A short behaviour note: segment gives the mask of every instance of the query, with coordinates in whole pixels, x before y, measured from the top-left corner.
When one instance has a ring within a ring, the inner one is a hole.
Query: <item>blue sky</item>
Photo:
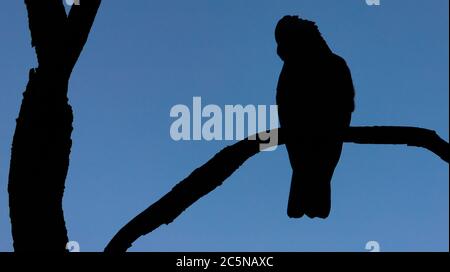
[[[412,0],[382,1],[379,7],[367,6],[364,0],[339,1],[285,0],[212,1],[146,0],[126,1],[104,0],[88,42],[71,78],[69,96],[75,115],[71,161],[64,202],[65,215],[70,239],[80,242],[82,251],[100,251],[126,222],[170,190],[174,185],[232,141],[173,141],[168,131],[174,119],[169,116],[170,108],[177,104],[192,104],[192,96],[201,96],[203,104],[275,104],[275,90],[282,63],[277,56],[273,34],[276,23],[283,15],[296,14],[316,22],[333,51],[345,58],[351,70],[356,90],[356,107],[352,125],[408,125],[435,129],[444,139],[449,140],[449,20],[447,0]],[[333,180],[333,205],[329,219],[288,219],[286,209],[291,171],[285,148],[260,154],[251,159],[219,188],[196,203],[170,225],[162,227],[134,243],[133,251],[363,251],[367,241],[378,240],[382,251],[449,251],[449,166],[428,151],[409,147],[346,144]],[[0,91],[0,251],[12,251],[7,195],[7,182],[11,141],[23,91],[27,82],[28,69],[36,65],[35,53],[31,47],[24,1],[3,2],[0,11]]]

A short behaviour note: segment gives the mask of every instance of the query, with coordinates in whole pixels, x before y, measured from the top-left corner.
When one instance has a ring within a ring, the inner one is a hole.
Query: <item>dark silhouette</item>
[[[276,41],[278,45],[277,52],[284,63],[279,79],[276,99],[278,104],[280,125],[285,131],[286,137],[286,146],[293,171],[287,212],[289,217],[300,218],[305,214],[312,218],[316,217],[325,218],[329,215],[331,206],[331,181],[334,170],[339,160],[343,143],[342,134],[349,127],[352,113],[354,109],[354,90],[350,72],[345,61],[330,50],[314,22],[301,19],[296,16],[286,16],[278,22],[275,32]]]
[[[101,0],[83,1],[82,5],[73,5],[68,16],[61,0],[25,0],[28,13],[32,44],[36,51],[39,67],[30,70],[28,84],[25,90],[13,140],[12,147],[8,189],[9,197],[10,214],[15,251],[54,251],[65,252],[68,240],[62,207],[62,202],[69,163],[73,114],[67,96],[69,78],[87,39]]]
[[[38,68],[30,70],[29,82],[25,91],[13,140],[8,188],[9,192],[10,212],[15,251],[56,251],[65,252],[67,236],[62,205],[66,175],[68,170],[71,144],[72,118],[72,111],[67,99],[68,83],[72,71],[87,39],[101,1],[97,0],[84,1],[78,6],[73,6],[67,16],[60,0],[25,0],[28,12],[33,47],[35,47],[39,64]],[[247,139],[225,148],[205,164],[192,172],[189,176],[174,187],[171,191],[132,220],[119,231],[105,248],[105,252],[125,252],[135,240],[157,228],[162,224],[169,224],[187,208],[201,198],[219,186],[248,159],[259,152],[262,143],[273,143],[277,141],[261,141],[258,135]],[[363,144],[403,144],[426,148],[448,163],[449,159],[449,144],[438,136],[434,131],[412,127],[349,127],[341,130],[339,141]],[[292,131],[281,128],[270,132],[278,134],[278,145],[286,144]],[[327,131],[330,124],[324,122],[325,129],[318,126],[318,130]]]
[[[260,152],[260,146],[262,142],[259,137],[250,137],[223,149],[202,166],[194,170],[190,175],[180,182],[168,193],[134,218],[122,228],[118,232],[106,247],[104,252],[126,252],[138,238],[151,232],[163,224],[170,224],[184,211],[195,202],[212,191],[219,186],[241,166],[246,160]],[[426,148],[440,157],[445,162],[449,163],[449,144],[437,135],[435,131],[414,127],[350,127],[345,131],[343,138],[344,142],[362,144],[404,144],[411,146]],[[272,131],[278,134],[278,145],[286,143],[286,132],[282,128]]]

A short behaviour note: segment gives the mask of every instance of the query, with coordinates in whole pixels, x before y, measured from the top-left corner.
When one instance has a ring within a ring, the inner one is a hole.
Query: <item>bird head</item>
[[[314,22],[299,18],[298,16],[284,16],[278,23],[275,30],[275,38],[278,46],[277,51],[278,54],[283,61],[291,60],[300,58],[311,57],[317,54],[323,53],[327,51],[331,52],[320,32],[317,26]]]

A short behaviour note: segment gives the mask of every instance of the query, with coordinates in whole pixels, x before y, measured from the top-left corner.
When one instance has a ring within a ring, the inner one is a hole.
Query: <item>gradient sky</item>
[[[170,107],[177,104],[192,104],[192,96],[201,96],[204,104],[274,104],[276,84],[282,63],[277,56],[273,34],[276,23],[283,15],[296,14],[316,22],[333,51],[345,58],[351,70],[356,90],[356,111],[353,116],[352,125],[407,125],[435,129],[444,139],[449,140],[449,2],[445,0],[413,0],[381,1],[381,7],[367,6],[364,0],[339,1],[329,0],[231,0],[223,1],[201,0],[138,0],[132,1],[104,0],[89,39],[71,79],[69,96],[75,114],[71,163],[66,185],[64,209],[70,240],[79,241],[82,251],[100,251],[125,223],[166,193],[177,183],[232,141],[205,141],[175,142],[170,138],[169,129],[174,119],[169,116]],[[365,244],[372,239],[378,241],[382,251],[449,251],[449,166],[432,153],[422,149],[400,146],[362,145],[346,144],[333,180],[333,206],[329,219],[288,219],[286,209],[291,171],[285,147],[253,157],[220,187],[193,205],[170,225],[165,225],[137,241],[131,250],[138,251],[365,251]],[[7,182],[11,142],[23,92],[27,83],[28,69],[37,64],[30,42],[26,11],[22,0],[1,1],[0,19],[0,251],[12,251],[8,209]]]

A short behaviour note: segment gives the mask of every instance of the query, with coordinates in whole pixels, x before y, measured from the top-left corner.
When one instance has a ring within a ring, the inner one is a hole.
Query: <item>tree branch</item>
[[[73,22],[68,20],[61,0],[25,0],[28,13],[32,44],[35,48],[39,64],[38,68],[30,70],[28,83],[24,93],[12,145],[8,185],[10,216],[15,251],[49,251],[64,252],[68,240],[62,205],[72,143],[71,137],[73,116],[71,107],[68,103],[67,92],[70,73],[86,41],[100,1],[83,2],[84,7],[72,13]],[[68,25],[80,31],[71,35],[67,28]],[[69,44],[68,40],[74,40],[73,44]]]
[[[245,139],[223,149],[201,167],[196,169],[186,178],[179,183],[168,193],[125,225],[113,238],[105,248],[105,252],[126,252],[138,238],[151,232],[163,224],[169,224],[185,210],[202,197],[209,193],[219,186],[241,166],[247,159],[260,152],[260,146],[263,142],[257,136],[257,140],[251,140]],[[435,131],[413,127],[383,127],[350,127],[344,137],[344,141],[349,143],[366,144],[405,144],[409,146],[423,147],[436,154],[444,161],[449,162],[449,144],[438,136]],[[285,140],[282,129],[270,131],[278,134],[279,140],[277,144],[282,145]]]
[[[71,71],[75,65],[80,55],[87,40],[98,10],[101,4],[101,0],[91,0],[87,1],[83,1],[80,5],[74,5],[72,6],[68,16],[68,43],[70,50],[67,62],[69,66],[69,70]]]
[[[405,145],[424,148],[432,152],[446,162],[449,163],[449,144],[439,136],[436,132],[432,130],[415,127],[373,126],[375,127],[350,127],[344,138],[345,142],[360,144],[375,144],[398,145]]]
[[[32,45],[36,50],[38,61],[40,67],[52,67],[59,71],[64,71],[69,74],[73,69],[80,55],[87,40],[101,2],[101,0],[93,0],[85,1],[81,4],[72,6],[67,17],[63,4],[61,0],[25,0],[28,13],[29,23],[32,39]]]
[[[65,47],[64,46],[65,41],[63,37],[65,36],[67,16],[63,4],[61,0],[25,0],[28,16],[29,27],[31,34],[32,42],[31,42],[36,51],[38,62],[40,67],[53,67],[56,69],[62,69],[62,58],[64,54]],[[53,57],[57,54],[57,58]]]

